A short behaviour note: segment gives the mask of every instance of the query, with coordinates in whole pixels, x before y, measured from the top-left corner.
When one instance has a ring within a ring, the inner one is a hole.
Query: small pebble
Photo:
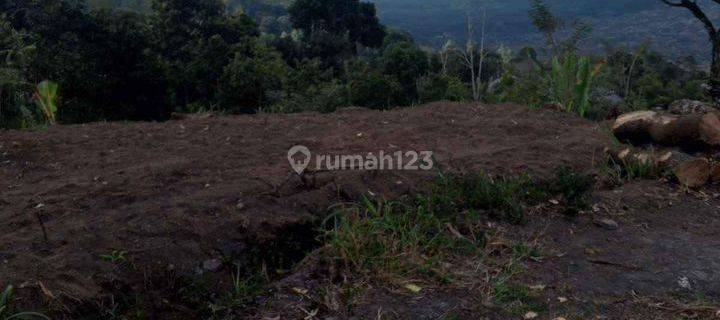
[[[603,219],[598,219],[594,221],[595,225],[596,225],[607,230],[616,230],[620,227],[619,226],[617,222],[611,219],[607,218]]]
[[[214,272],[216,272],[220,270],[222,266],[222,261],[219,259],[208,259],[210,260],[205,260],[203,263],[203,269],[207,271]]]

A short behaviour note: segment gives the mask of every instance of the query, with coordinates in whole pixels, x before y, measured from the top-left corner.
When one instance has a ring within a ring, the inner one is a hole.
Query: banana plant
[[[578,112],[583,118],[586,114],[590,104],[590,91],[593,80],[599,73],[605,63],[602,61],[593,66],[589,58],[572,54],[565,56],[562,60],[555,56],[552,61],[551,76],[552,93],[555,101],[560,104],[569,112]]]
[[[38,84],[36,89],[35,96],[35,101],[38,107],[42,112],[48,124],[55,124],[56,120],[57,106],[57,100],[58,84],[51,81],[45,80]]]

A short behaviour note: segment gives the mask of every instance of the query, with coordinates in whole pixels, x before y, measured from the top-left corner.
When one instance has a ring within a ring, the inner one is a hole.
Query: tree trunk
[[[718,38],[712,39],[713,43],[712,58],[712,62],[709,83],[708,93],[713,100],[716,107],[720,107],[720,35]]]

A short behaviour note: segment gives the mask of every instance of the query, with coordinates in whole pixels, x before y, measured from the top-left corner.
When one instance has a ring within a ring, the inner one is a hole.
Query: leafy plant
[[[42,112],[48,124],[56,124],[57,100],[58,84],[49,80],[45,80],[37,85],[34,98],[35,98],[35,102],[38,107]]]
[[[114,263],[127,261],[125,256],[126,252],[124,251],[115,250],[111,252],[112,253],[102,255],[100,256],[103,261]]]
[[[569,112],[577,112],[584,118],[590,105],[590,90],[593,79],[599,74],[604,62],[597,63],[594,67],[591,64],[590,58],[571,54],[563,57],[562,60],[557,57],[553,57],[551,72],[551,88],[554,101],[559,103]]]
[[[37,318],[50,320],[50,318],[40,313],[36,312],[28,312],[30,311],[23,312],[11,313],[10,309],[10,305],[13,301],[13,297],[14,287],[10,284],[0,295],[0,320],[27,319]]]
[[[581,210],[585,210],[589,207],[588,200],[588,195],[594,185],[594,178],[574,171],[568,167],[559,167],[556,172],[556,178],[555,191],[561,195],[562,195],[566,209],[565,213],[570,216],[576,216]]]

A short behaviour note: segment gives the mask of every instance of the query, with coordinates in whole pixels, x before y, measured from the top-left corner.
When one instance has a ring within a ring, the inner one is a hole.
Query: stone
[[[595,225],[607,230],[616,230],[620,227],[619,226],[617,222],[611,219],[607,218],[602,218],[604,219],[598,219],[594,220]]]
[[[676,168],[674,172],[680,184],[681,184],[690,188],[696,188],[701,187],[708,183],[711,175],[711,166],[708,160],[703,158],[695,158],[697,159],[688,160],[682,163]]]
[[[683,99],[682,100],[678,100],[670,104],[667,110],[671,113],[680,115],[697,114],[704,114],[708,113],[712,109],[703,102],[695,100]]]
[[[222,267],[222,261],[219,259],[208,259],[210,260],[205,260],[203,263],[203,270],[211,272],[215,272],[219,271]]]

